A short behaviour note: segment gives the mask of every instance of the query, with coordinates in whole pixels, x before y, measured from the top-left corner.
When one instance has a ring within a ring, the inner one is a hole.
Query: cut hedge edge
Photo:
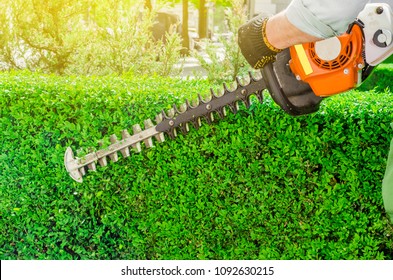
[[[64,149],[68,146],[76,148],[98,147],[97,141],[109,136],[155,115],[161,110],[208,91],[209,85],[203,81],[186,81],[166,78],[60,77],[19,72],[0,74],[0,123],[3,131],[0,140],[0,207],[1,218],[0,259],[393,259],[392,227],[384,213],[381,194],[381,185],[390,140],[393,136],[389,123],[393,121],[391,83],[385,76],[387,70],[383,68],[374,72],[379,87],[375,90],[362,89],[326,99],[317,114],[293,118],[281,111],[267,95],[264,104],[253,104],[249,111],[242,107],[237,116],[229,113],[225,119],[212,125],[203,124],[199,131],[192,128],[189,134],[157,145],[153,148],[88,174],[83,184],[72,182],[63,166]]]

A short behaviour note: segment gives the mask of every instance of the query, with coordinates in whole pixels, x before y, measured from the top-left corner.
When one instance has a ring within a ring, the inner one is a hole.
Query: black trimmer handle
[[[289,49],[286,49],[279,53],[275,62],[266,65],[262,70],[262,74],[272,98],[284,111],[293,116],[303,115],[313,113],[319,110],[319,106],[322,98],[315,95],[310,86],[305,82],[297,80],[293,73],[291,71],[289,65],[290,56]]]

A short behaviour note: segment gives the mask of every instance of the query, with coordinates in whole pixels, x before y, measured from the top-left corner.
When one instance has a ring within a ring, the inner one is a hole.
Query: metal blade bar
[[[211,98],[208,102],[199,97],[199,105],[193,108],[187,101],[187,110],[178,114],[173,117],[168,117],[163,111],[164,120],[157,125],[157,131],[166,132],[171,136],[174,129],[188,123],[194,123],[199,117],[206,116],[208,117],[207,122],[211,118],[211,114],[216,111],[219,115],[223,115],[222,111],[226,105],[232,108],[237,108],[236,102],[243,101],[248,108],[250,105],[250,96],[255,94],[262,103],[262,93],[265,88],[266,90],[266,85],[263,79],[256,80],[250,75],[250,82],[246,85],[242,85],[238,79],[237,82],[237,87],[232,91],[227,88],[224,83],[224,92],[222,96],[217,96],[212,92]],[[232,109],[235,114],[237,109]]]
[[[105,149],[102,149],[92,153],[90,153],[81,158],[74,158],[72,150],[69,146],[67,149],[65,155],[65,164],[66,168],[70,175],[74,180],[78,182],[82,182],[83,171],[79,170],[100,160],[111,156],[122,150],[141,142],[149,139],[154,136],[158,135],[162,132],[157,131],[156,126],[149,128],[112,144]],[[102,165],[106,165],[105,163]]]
[[[202,125],[200,120],[203,116],[209,124],[215,119],[213,113],[217,113],[221,119],[226,115],[225,108],[227,105],[235,114],[238,109],[238,102],[242,101],[248,109],[251,103],[250,98],[254,94],[262,103],[263,90],[267,89],[263,78],[256,79],[250,74],[250,80],[247,85],[243,85],[237,77],[236,82],[236,89],[230,90],[224,83],[224,92],[219,97],[211,89],[211,95],[209,100],[204,100],[199,94],[198,101],[198,105],[192,106],[187,99],[184,105],[184,111],[180,110],[174,105],[173,109],[167,115],[164,111],[156,117],[157,125],[154,126],[150,119],[144,121],[145,131],[137,124],[133,126],[133,135],[131,135],[125,130],[122,131],[123,140],[117,140],[116,134],[109,137],[112,144],[105,148],[88,154],[80,158],[75,158],[71,148],[69,146],[65,153],[64,162],[66,169],[72,178],[78,182],[83,182],[82,178],[86,172],[85,168],[95,171],[97,162],[102,166],[106,166],[108,157],[114,162],[118,161],[118,152],[120,151],[124,158],[130,155],[129,147],[133,148],[135,152],[141,152],[140,143],[144,142],[146,147],[149,148],[153,147],[152,137],[155,137],[158,142],[164,142],[164,132],[172,138],[176,137],[178,128],[185,135],[189,130],[189,123],[192,123],[197,130]]]

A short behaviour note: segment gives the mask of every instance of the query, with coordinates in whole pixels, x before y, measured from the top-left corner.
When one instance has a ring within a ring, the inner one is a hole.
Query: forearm
[[[300,30],[291,23],[286,16],[284,11],[270,18],[269,19],[266,25],[266,36],[271,45],[279,49],[284,49],[294,45],[304,43],[317,41],[322,39],[306,33]]]
[[[319,1],[315,0],[293,0],[286,10],[274,16],[268,18],[262,14],[254,18],[239,28],[239,45],[244,56],[250,65],[256,69],[262,68],[267,64],[275,61],[275,56],[279,51],[297,44],[313,42],[342,34],[353,20],[368,0],[347,0],[341,4],[342,0]]]
[[[324,39],[343,34],[347,29],[349,24],[353,22],[359,13],[364,7],[369,0],[298,0],[292,0],[291,2],[284,12],[287,20],[298,29],[305,33],[318,38]]]

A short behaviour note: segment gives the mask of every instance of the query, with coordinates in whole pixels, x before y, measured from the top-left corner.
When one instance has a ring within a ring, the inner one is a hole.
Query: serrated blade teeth
[[[216,111],[220,118],[223,119],[226,115],[226,110],[224,106],[223,108],[221,108]]]
[[[110,137],[110,142],[113,144],[117,142],[118,140],[117,141],[117,136],[114,134],[113,133]]]
[[[154,146],[153,143],[152,138],[147,138],[149,139],[145,139],[144,142],[146,147],[148,148],[152,148]]]
[[[126,129],[121,132],[122,140],[118,140],[115,134],[110,136],[111,145],[96,152],[92,151],[81,158],[75,158],[70,147],[66,150],[64,158],[65,166],[71,177],[78,182],[82,182],[82,176],[86,174],[87,170],[96,170],[97,161],[102,167],[108,164],[108,158],[114,162],[118,161],[118,151],[126,158],[130,156],[130,151],[131,147],[137,153],[141,152],[141,141],[148,148],[153,147],[153,136],[159,142],[165,141],[165,132],[172,139],[176,137],[178,130],[184,134],[188,134],[190,122],[198,130],[201,126],[202,118],[205,118],[207,123],[211,124],[214,120],[216,113],[219,118],[224,118],[226,114],[227,105],[234,115],[239,111],[239,101],[243,101],[248,109],[251,105],[250,95],[255,95],[262,103],[263,97],[263,92],[266,88],[266,84],[263,78],[257,79],[249,71],[249,82],[246,77],[243,81],[237,76],[235,82],[229,85],[225,84],[216,91],[210,89],[211,96],[206,96],[206,100],[199,93],[197,99],[193,99],[191,104],[187,98],[184,104],[179,106],[173,105],[169,112],[163,111],[155,117],[156,126],[150,119],[144,121],[144,130],[142,130],[140,125],[136,124],[132,126],[133,136]]]
[[[192,123],[195,129],[198,130],[201,126],[201,119],[199,118],[197,118],[193,120]]]
[[[217,93],[216,94],[212,88],[210,88],[211,95],[212,97],[212,101],[214,99],[218,99],[220,96],[217,91]]]
[[[89,170],[96,171],[96,165],[94,162],[87,165],[87,166]]]
[[[189,131],[189,124],[187,123],[185,123],[180,126],[180,127],[182,134],[186,135]]]
[[[212,112],[211,112],[206,115],[205,116],[206,121],[209,125],[210,124],[214,121],[214,116]]]
[[[160,133],[156,135],[156,140],[160,143],[164,142],[165,140],[165,138],[164,133]],[[161,123],[163,121],[163,117],[162,114],[158,114],[155,118],[157,124]]]
[[[202,94],[198,94],[198,100],[199,104],[198,105],[202,103],[204,103],[205,105],[206,102],[201,95]]]
[[[103,158],[98,159],[98,164],[99,162],[100,166],[104,167],[107,166],[108,162],[107,164],[107,160],[106,157],[101,157]]]
[[[155,120],[157,124],[161,123],[163,120],[163,116],[160,112],[160,114],[156,115]]]
[[[117,152],[115,152],[109,155],[109,156],[112,162],[117,162],[119,158],[118,159],[118,155]],[[110,137],[110,141],[113,145],[114,144],[118,142],[117,137],[115,134],[112,134]]]
[[[186,111],[188,107],[186,103],[182,103],[184,104],[181,104],[179,109],[180,111],[180,113],[182,113]]]
[[[130,152],[129,147],[127,147],[121,150],[120,151],[123,157],[126,158],[130,156]],[[130,137],[130,135],[128,131],[126,130],[122,130],[122,139],[125,140]]]
[[[236,77],[237,88],[242,87],[243,87],[243,84],[240,78],[238,77]]]
[[[264,102],[263,101],[263,91],[258,91],[255,95],[260,103]]]
[[[130,135],[128,131],[129,130],[124,129],[123,131],[122,129],[122,139],[126,139],[130,137]]]
[[[164,109],[163,111],[162,109],[161,114],[163,119],[168,119],[168,117]]]
[[[144,125],[145,129],[146,129],[150,128],[154,126],[152,120],[151,119],[147,119],[144,121]]]
[[[251,104],[251,100],[250,97],[246,97],[248,98],[243,99],[243,101],[247,109],[250,108]]]
[[[226,93],[230,92],[230,90],[227,85],[226,83],[223,84],[224,92]]]
[[[107,166],[108,162],[107,164],[107,158],[104,156],[98,159],[98,164],[99,162],[100,166],[104,167]],[[98,143],[101,148],[103,145],[103,140],[100,140]]]
[[[176,138],[177,136],[177,132],[176,128],[173,128],[167,132],[169,137],[172,139]]]
[[[165,141],[165,138],[164,133],[160,133],[155,136],[155,137],[158,142],[161,143]],[[163,121],[163,117],[162,114],[158,114],[155,118],[156,124],[158,124],[162,122]]]
[[[135,124],[134,126],[133,124],[133,133],[136,134],[141,132],[142,130],[139,124]]]
[[[253,76],[254,76],[255,81],[258,81],[262,79],[263,78],[262,74],[262,70],[255,72]]]
[[[187,107],[187,109],[192,109],[193,108],[189,100],[187,99],[186,98],[185,103]]]
[[[217,97],[213,89],[211,87],[210,89],[211,99],[216,99]]]
[[[158,142],[161,143],[165,141],[165,138],[164,133],[160,133],[155,136],[155,137]]]
[[[85,167],[83,167],[79,169],[80,174],[83,176],[87,175],[86,174],[86,172]]]
[[[172,108],[168,110],[167,115],[168,118],[173,118],[175,115],[175,110],[176,109]]]
[[[172,108],[175,114],[180,114],[181,112],[175,103],[174,105],[173,103],[173,108]]]
[[[140,133],[142,130],[139,124],[134,124],[132,128],[133,128],[133,133],[134,135]],[[131,145],[133,149],[136,153],[140,153],[141,151],[141,146],[139,141],[138,143],[136,143],[132,145]]]
[[[238,102],[233,103],[229,104],[228,105],[233,114],[236,114],[238,112],[239,108]]]
[[[153,146],[153,142],[151,137],[144,140],[144,142],[146,147],[148,148],[152,148]],[[146,129],[150,128],[154,126],[151,120],[152,119],[148,119],[144,121],[144,125],[145,129]]]

